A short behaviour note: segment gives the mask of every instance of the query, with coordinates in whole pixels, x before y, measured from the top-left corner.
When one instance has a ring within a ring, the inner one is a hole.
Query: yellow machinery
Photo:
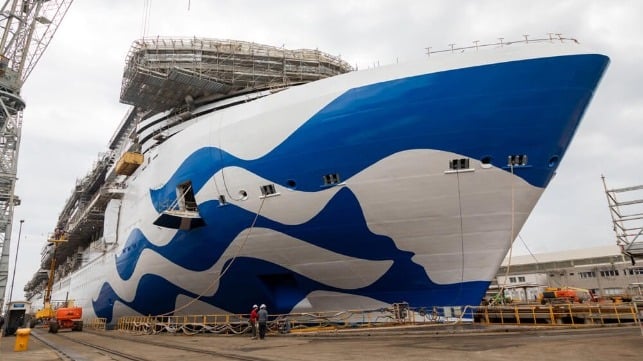
[[[552,303],[573,303],[596,302],[597,300],[594,294],[590,291],[588,289],[572,287],[561,287],[563,288],[548,287],[538,297],[541,304]]]
[[[51,295],[54,279],[56,263],[56,251],[59,244],[66,242],[68,241],[66,234],[61,230],[57,230],[52,236],[48,238],[48,242],[52,243],[54,248],[50,268],[47,285],[45,290],[44,299],[44,308],[35,312],[34,322],[47,321],[56,317],[56,312],[52,306],[51,301]]]

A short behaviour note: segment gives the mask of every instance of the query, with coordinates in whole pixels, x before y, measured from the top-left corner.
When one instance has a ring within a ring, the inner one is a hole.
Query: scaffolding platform
[[[616,234],[616,243],[621,248],[621,252],[631,258],[633,264],[638,260],[643,260],[643,185],[612,189],[608,189],[605,181],[605,177],[602,177],[609,208],[613,223],[613,228]]]
[[[305,83],[352,71],[352,67],[340,58],[317,50],[305,49],[292,50],[244,41],[196,38],[143,38],[134,42],[128,54],[122,82],[120,102],[155,112],[160,112],[196,101],[201,98],[213,100],[244,93]]]

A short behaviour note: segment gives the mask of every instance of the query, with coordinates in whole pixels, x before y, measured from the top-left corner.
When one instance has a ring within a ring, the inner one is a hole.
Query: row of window
[[[177,192],[180,198],[179,208],[182,210],[196,211],[196,202],[194,198],[194,194],[191,181],[188,181],[181,184],[177,187]],[[449,162],[449,168],[452,170],[470,169],[470,158],[462,158],[460,159],[454,159]],[[338,173],[325,174],[322,178],[323,186],[332,186],[340,183],[341,179]],[[508,158],[508,165],[515,165],[522,166],[527,164],[527,155],[510,155]],[[259,187],[263,197],[273,195],[277,193],[274,184],[270,184]],[[287,185],[291,188],[295,188],[297,183],[293,180],[288,180]],[[485,157],[481,162],[486,165],[491,163],[490,157]],[[225,196],[221,195],[219,201],[222,205],[227,203]],[[247,197],[246,191],[240,191],[243,200]]]
[[[582,279],[591,278],[596,278],[597,274],[601,277],[613,277],[621,275],[618,269],[610,269],[606,270],[594,271],[588,271],[578,272],[578,276]],[[632,275],[643,275],[643,267],[636,268],[630,268],[623,270],[623,276]],[[521,282],[521,283],[526,281],[525,277],[520,276],[516,277],[509,277],[509,282],[512,283]],[[573,276],[576,274],[572,272],[567,275]],[[552,273],[549,277],[554,277],[557,275]],[[564,276],[564,273],[561,273],[560,276]]]
[[[507,158],[507,166],[523,166],[527,165],[528,157],[524,153],[519,155],[509,155]],[[470,158],[461,158],[459,159],[452,159],[449,163],[449,169],[454,170],[470,169]],[[484,165],[489,165],[491,162],[491,157],[488,156],[481,159],[481,163]]]
[[[177,194],[179,198],[179,202],[178,205],[180,210],[194,211],[198,210],[191,181],[187,181],[177,186]],[[327,174],[322,177],[323,186],[331,186],[339,184],[341,181],[340,177],[338,173],[330,173],[332,174]],[[268,184],[260,186],[260,190],[263,197],[274,195],[278,194],[278,193],[274,184]],[[219,203],[222,205],[228,204],[225,195],[219,195]],[[239,193],[241,200],[247,199],[248,193],[242,189]],[[288,180],[286,185],[290,188],[296,188],[296,182],[293,180]]]
[[[612,277],[621,275],[619,269],[611,269],[609,270],[602,270],[597,273],[602,277]],[[623,270],[623,276],[632,275],[643,275],[643,266],[638,268],[631,268]],[[597,277],[596,271],[584,271],[579,273],[580,278],[593,278]],[[574,275],[571,272],[570,275]]]

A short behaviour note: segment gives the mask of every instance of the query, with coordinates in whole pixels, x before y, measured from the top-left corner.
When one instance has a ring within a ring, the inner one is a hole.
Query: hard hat
[[[261,304],[260,308],[263,309],[267,308],[266,307],[266,305],[265,304]]]
[[[257,308],[259,307],[255,304],[251,307],[256,308]]]

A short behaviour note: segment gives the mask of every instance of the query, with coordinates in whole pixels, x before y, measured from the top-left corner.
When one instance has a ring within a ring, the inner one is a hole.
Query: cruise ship
[[[214,39],[148,38],[135,41],[126,60],[120,101],[132,105],[93,168],[78,181],[54,228],[65,242],[48,241],[43,248],[41,267],[24,289],[36,309],[45,297],[55,300],[72,299],[83,308],[85,318],[101,317],[113,324],[124,315],[158,315],[247,313],[251,305],[265,303],[272,314],[378,309],[402,302],[414,307],[478,305],[515,238],[557,170],[608,65],[609,57],[587,49],[572,38],[550,37],[435,51],[417,61],[357,70],[342,59],[317,50],[285,48],[240,41]],[[44,292],[53,272],[52,295]]]

